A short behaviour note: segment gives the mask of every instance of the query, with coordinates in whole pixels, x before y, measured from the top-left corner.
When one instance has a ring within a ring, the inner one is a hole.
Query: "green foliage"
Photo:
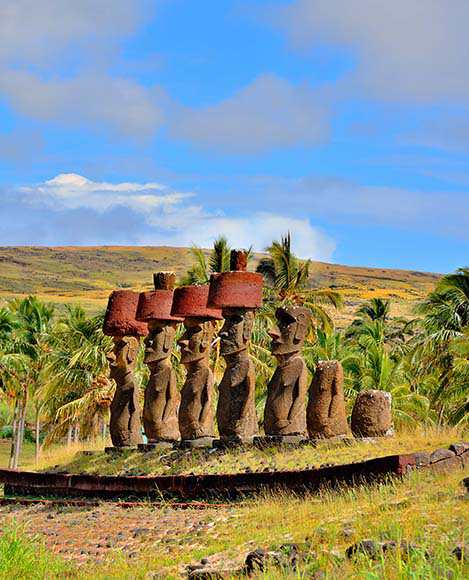
[[[11,578],[29,580],[52,578],[62,578],[68,575],[72,567],[68,564],[51,554],[40,540],[38,536],[28,537],[23,529],[13,524],[3,529],[2,535],[0,538],[0,578],[4,579]]]

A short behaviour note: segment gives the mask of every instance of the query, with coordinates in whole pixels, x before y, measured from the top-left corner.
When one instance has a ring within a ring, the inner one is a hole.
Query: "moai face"
[[[184,320],[185,331],[178,343],[181,353],[181,364],[188,365],[203,360],[208,360],[210,352],[210,348],[214,331],[214,326],[212,322],[199,318],[189,318]]]
[[[115,379],[123,374],[131,372],[134,369],[139,349],[139,342],[137,338],[133,337],[114,337],[114,348],[106,357],[109,363],[110,371],[110,378]]]
[[[248,344],[251,337],[254,319],[254,311],[237,308],[235,309],[224,309],[223,314],[225,322],[220,333],[221,345],[220,351],[223,356],[227,356],[241,352],[247,349]]]
[[[144,364],[150,364],[160,362],[170,357],[175,336],[177,323],[176,322],[160,321],[151,321],[149,325],[149,333],[145,340],[145,345]]]
[[[277,326],[273,327],[269,332],[269,336],[272,338],[271,351],[274,356],[279,356],[299,352],[303,346],[306,336],[311,317],[309,310],[302,307],[292,307],[290,308],[278,308],[276,312]]]

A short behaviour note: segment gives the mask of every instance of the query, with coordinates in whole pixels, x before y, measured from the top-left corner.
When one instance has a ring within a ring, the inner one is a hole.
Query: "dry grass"
[[[46,460],[40,464],[39,468],[44,469],[57,464],[59,469],[75,473],[87,473],[107,475],[120,475],[195,474],[234,473],[249,470],[290,470],[317,467],[326,463],[340,464],[394,454],[416,451],[433,450],[464,438],[464,433],[456,428],[428,429],[419,428],[412,431],[398,433],[394,438],[385,438],[369,442],[356,440],[349,444],[339,442],[321,443],[318,447],[306,446],[298,448],[285,449],[271,448],[263,449],[251,448],[243,450],[215,451],[183,451],[171,453],[167,451],[154,451],[143,454],[137,451],[129,452],[122,456],[108,455],[103,452],[89,457],[77,452],[73,458],[70,450],[63,451],[61,457],[52,452]]]
[[[130,287],[136,290],[143,290],[151,288],[153,272],[159,270],[175,270],[179,277],[183,275],[192,264],[191,254],[187,248],[156,247],[108,247],[6,247],[0,248],[0,301],[35,293],[41,300],[55,303],[60,311],[65,303],[80,304],[90,313],[95,313],[104,307],[110,290],[120,287]],[[313,287],[333,287],[343,295],[346,307],[334,316],[339,327],[346,325],[351,320],[353,311],[365,300],[373,297],[390,298],[394,304],[394,316],[410,316],[413,303],[427,293],[438,279],[438,275],[411,271],[365,268],[312,262],[310,282]],[[262,255],[256,254],[252,264],[253,269]]]
[[[305,543],[310,551],[310,558],[296,571],[274,569],[257,576],[264,578],[309,578],[314,571],[322,570],[327,578],[408,579],[466,578],[469,569],[451,555],[454,546],[464,542],[468,530],[467,503],[462,494],[461,472],[437,476],[427,473],[417,472],[404,481],[366,488],[348,489],[341,492],[324,492],[319,496],[297,498],[287,495],[257,498],[246,504],[212,517],[212,525],[201,534],[184,535],[169,542],[162,540],[156,543],[136,560],[128,560],[123,553],[113,553],[103,566],[82,569],[83,576],[89,578],[147,578],[156,571],[166,578],[179,578],[186,565],[207,557],[214,567],[238,568],[248,552],[259,547],[274,549],[285,543]],[[398,551],[376,561],[362,557],[352,561],[343,557],[346,547],[365,538],[415,542],[420,547],[408,559]]]

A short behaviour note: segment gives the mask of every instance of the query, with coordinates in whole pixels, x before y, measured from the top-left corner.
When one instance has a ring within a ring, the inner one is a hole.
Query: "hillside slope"
[[[96,312],[104,307],[109,291],[118,288],[132,288],[136,290],[151,290],[153,272],[159,270],[174,270],[179,276],[183,275],[192,264],[192,257],[188,248],[160,247],[124,247],[104,246],[100,247],[0,247],[0,301],[32,294],[59,305],[66,303],[82,304],[88,312]],[[393,315],[411,315],[413,303],[429,291],[438,279],[440,275],[413,271],[356,267],[313,262],[310,282],[313,287],[333,287],[343,294],[346,305],[344,310],[335,316],[339,327],[350,320],[353,312],[363,301],[373,297],[390,298],[393,302]],[[253,269],[262,254],[257,254],[251,265]]]

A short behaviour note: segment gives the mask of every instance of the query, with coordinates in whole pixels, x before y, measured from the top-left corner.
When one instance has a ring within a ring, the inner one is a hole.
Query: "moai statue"
[[[246,272],[247,252],[234,250],[231,254],[231,271],[211,275],[208,304],[209,308],[221,308],[225,323],[220,333],[221,345],[220,351],[226,362],[226,369],[219,387],[219,396],[216,414],[220,439],[216,444],[222,446],[237,444],[252,443],[253,439],[258,433],[258,425],[255,407],[255,370],[248,353],[248,347],[252,332],[255,309],[262,305],[262,293],[263,279],[261,274]]]
[[[264,430],[267,437],[258,439],[260,444],[275,443],[300,443],[306,436],[307,429],[306,422],[306,398],[308,387],[308,371],[301,352],[311,319],[311,313],[309,309],[297,306],[278,308],[276,312],[277,326],[271,329],[269,333],[272,339],[271,351],[278,361],[277,367],[268,385],[266,402],[264,414]]]
[[[391,407],[392,399],[391,393],[379,390],[366,390],[358,393],[353,409],[351,419],[351,428],[355,437],[377,437],[390,436],[394,435]]]
[[[129,290],[113,291],[110,296],[103,326],[103,333],[113,337],[114,342],[113,350],[108,356],[110,371],[110,377],[116,382],[116,388],[110,409],[110,435],[114,447],[106,448],[107,452],[136,446],[142,442],[139,396],[139,390],[133,373],[140,345],[140,338],[148,333],[147,324],[136,321],[136,314],[139,295]]]
[[[176,375],[171,363],[171,355],[178,323],[182,322],[182,318],[171,316],[175,279],[175,274],[171,272],[160,272],[154,275],[155,291],[140,293],[137,313],[137,319],[148,323],[149,333],[145,341],[145,350],[144,361],[150,369],[150,377],[145,391],[144,400],[143,418],[144,430],[148,440],[147,444],[139,446],[144,451],[160,447],[169,447],[179,439],[178,412],[180,401],[180,394],[177,387]]]
[[[178,343],[181,353],[181,362],[187,369],[186,379],[181,394],[181,404],[179,410],[179,427],[182,447],[211,447],[214,439],[214,415],[213,402],[214,380],[212,372],[209,366],[209,360],[215,329],[215,321],[222,319],[221,309],[208,308],[207,303],[209,289],[208,285],[194,285],[177,288],[174,293],[172,315],[184,318],[185,331]]]
[[[348,428],[343,389],[343,370],[340,362],[332,360],[330,361],[319,361],[309,391],[309,399],[307,409],[307,425],[309,437],[313,439],[320,438],[330,438],[347,436]]]

